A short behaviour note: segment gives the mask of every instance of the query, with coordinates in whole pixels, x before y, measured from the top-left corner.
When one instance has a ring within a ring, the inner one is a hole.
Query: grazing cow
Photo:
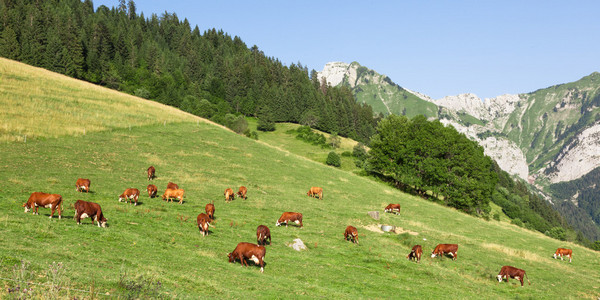
[[[562,261],[563,260],[563,256],[568,256],[569,258],[569,262],[573,261],[572,260],[572,250],[570,249],[562,248],[558,248],[555,253],[554,256],[554,257],[556,260],[559,255]]]
[[[156,197],[157,193],[157,187],[158,186],[151,184],[147,186],[147,189],[148,195],[151,199],[152,198]]]
[[[457,259],[457,255],[458,245],[456,244],[438,244],[435,248],[433,252],[431,257],[433,258],[439,255],[439,256],[443,256],[444,254],[448,254],[452,256],[452,260],[456,260]]]
[[[412,249],[410,253],[407,255],[407,259],[412,260],[410,259],[414,259],[418,264],[420,261],[423,250],[422,252],[422,246],[420,245],[415,245]]]
[[[208,216],[210,219],[214,219],[215,206],[211,203],[208,203],[205,207],[205,211]]]
[[[137,205],[138,200],[140,192],[138,189],[134,188],[127,188],[119,197],[119,202],[121,202],[123,200],[127,201],[127,203],[134,202],[134,205]]]
[[[510,266],[503,266],[500,271],[497,277],[498,282],[502,282],[502,279],[505,278],[507,283],[509,278],[513,278],[520,281],[522,287],[524,286],[524,282],[523,281],[524,277],[526,277],[526,273],[524,270],[520,269]],[[528,284],[531,285],[531,284],[527,277]]]
[[[398,214],[399,212],[400,214],[401,208],[400,204],[390,204],[385,208],[384,212],[394,213]]]
[[[179,189],[179,186],[176,184],[172,182],[169,182],[167,186],[167,189]]]
[[[94,224],[94,220],[97,223],[98,227],[106,227],[107,219],[103,215],[101,208],[99,204],[93,202],[89,202],[81,200],[77,200],[74,205],[75,210],[75,214],[74,218],[77,222],[78,226],[81,222],[80,220],[85,218],[90,217],[92,221],[92,224]]]
[[[33,192],[30,196],[27,202],[23,204],[24,209],[25,213],[30,212],[28,211],[33,210],[33,214],[38,214],[38,207],[51,208],[51,213],[50,217],[51,219],[58,208],[58,218],[61,219],[62,209],[62,196],[58,194],[51,194],[39,192]]]
[[[155,168],[152,166],[150,166],[147,170],[148,180],[153,180],[155,176]]]
[[[317,195],[320,200],[322,200],[323,196],[323,189],[320,187],[311,187],[309,191],[308,190],[307,195],[311,197],[316,197]]]
[[[352,226],[347,226],[344,233],[344,237],[347,241],[350,238],[353,242],[354,243],[358,244],[359,243],[358,238],[358,233],[356,228]]]
[[[162,197],[163,200],[166,200],[172,202],[173,200],[173,198],[178,199],[179,199],[179,204],[181,204],[183,203],[184,191],[183,189],[166,189]]]
[[[232,189],[231,188],[227,188],[224,192],[224,194],[226,202],[230,202],[230,201],[234,200],[235,195]]]
[[[301,213],[293,212],[284,212],[281,216],[276,223],[276,226],[279,226],[284,223],[286,223],[285,224],[287,228],[288,222],[294,222],[297,224],[299,224],[301,228],[303,227],[302,220],[302,215]]]
[[[266,252],[266,250],[264,246],[252,244],[253,243],[240,242],[236,247],[232,253],[228,253],[229,262],[232,263],[237,259],[239,259],[242,265],[249,266],[245,259],[249,259],[262,268],[260,270],[262,274],[264,270],[264,259]]]
[[[204,213],[200,213],[197,217],[197,222],[199,230],[202,234],[204,236],[208,235],[209,232],[208,229],[209,226],[214,227],[214,226],[210,224],[212,221],[212,220],[208,215]]]
[[[237,196],[244,199],[245,200],[247,199],[247,195],[246,197],[247,192],[247,188],[245,186],[241,186],[239,189],[238,193],[237,191]]]
[[[266,245],[266,241],[267,239],[269,240],[269,244],[271,244],[271,238],[270,231],[268,227],[264,225],[259,225],[257,228],[257,244],[260,245]]]
[[[76,182],[76,191],[83,192],[85,189],[85,192],[89,192],[90,186],[90,180],[88,179],[78,178]]]

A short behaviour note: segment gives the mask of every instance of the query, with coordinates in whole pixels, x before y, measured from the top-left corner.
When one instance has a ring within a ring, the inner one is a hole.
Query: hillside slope
[[[26,138],[47,137],[56,137],[64,135],[81,135],[92,132],[110,129],[161,123],[167,122],[194,121],[199,119],[190,114],[166,105],[136,97],[109,89],[94,85],[59,74],[0,57],[0,106],[4,108],[3,118],[0,122],[0,142],[22,140]]]
[[[559,297],[596,298],[600,296],[599,253],[572,244],[560,242],[506,223],[478,219],[422,199],[409,196],[383,184],[315,162],[235,134],[218,126],[191,120],[173,123],[162,123],[93,132],[82,136],[62,136],[0,144],[0,167],[11,172],[0,172],[0,278],[6,288],[0,294],[4,297],[22,280],[43,284],[59,284],[64,288],[57,292],[61,297],[90,297],[87,291],[119,297],[236,298],[260,297],[275,298],[289,296],[355,298],[440,298],[450,294],[458,298]],[[239,241],[253,242],[258,224],[265,224],[271,228],[274,244],[267,246],[265,274],[261,274],[257,268],[228,263],[226,253],[232,251]],[[187,191],[184,205],[149,199],[143,192],[138,206],[117,202],[118,195],[126,188],[133,187],[143,190],[148,183],[144,173],[149,164],[157,168],[157,179],[153,181],[162,192],[168,181],[174,181]],[[63,219],[48,219],[49,209],[40,208],[40,215],[24,214],[21,205],[34,190],[63,194],[65,205]],[[97,228],[86,218],[81,226],[74,223],[71,205],[77,199],[99,202],[108,220],[109,228]],[[502,265],[511,265],[525,269],[533,285],[517,289],[514,281],[498,285],[494,278]],[[201,237],[193,219],[213,200],[216,207],[216,223],[209,236]],[[426,258],[437,243],[459,243],[458,260]],[[304,213],[304,228],[273,226],[282,211],[298,211]],[[223,189],[242,185],[248,186],[248,199],[223,203]],[[381,211],[389,202],[399,202],[403,206],[401,215],[382,214],[381,220],[371,219],[365,212],[373,210]],[[576,254],[572,264],[554,260],[550,256],[557,247],[570,247]],[[343,240],[342,233],[347,224],[357,226],[361,244],[355,245]],[[75,193],[73,185],[78,176],[92,179],[91,194]],[[419,265],[404,258],[416,243],[423,245],[424,257]],[[323,186],[325,193],[323,200],[306,197],[309,186]],[[298,253],[287,246],[295,238],[301,238],[309,249]],[[383,233],[377,229],[379,224],[395,224],[403,234]],[[54,293],[48,286],[32,285],[34,295]],[[31,264],[21,268],[21,260]],[[50,272],[58,267],[62,272]]]

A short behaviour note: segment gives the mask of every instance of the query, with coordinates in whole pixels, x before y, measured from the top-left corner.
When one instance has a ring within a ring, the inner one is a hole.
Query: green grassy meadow
[[[404,193],[348,170],[325,166],[318,158],[323,150],[288,137],[284,132],[261,134],[258,142],[220,127],[191,117],[177,122],[154,121],[129,127],[114,127],[82,134],[46,135],[26,141],[12,140],[0,144],[0,238],[0,297],[11,297],[18,280],[31,282],[35,291],[29,294],[35,298],[46,298],[50,295],[66,298],[118,297],[127,298],[397,298],[437,299],[442,297],[499,299],[510,298],[600,298],[600,253],[576,245],[558,241],[504,222],[482,220]],[[265,272],[261,274],[257,266],[245,267],[227,262],[227,254],[240,242],[256,242],[256,226],[266,224],[271,230],[273,244],[267,247]],[[34,191],[62,194],[65,208],[62,220],[48,218],[51,210],[40,208],[40,215],[25,214],[21,206]],[[187,191],[183,205],[148,198],[145,189],[148,183],[145,171],[150,164],[156,166],[156,184],[161,195],[170,180]],[[108,228],[93,227],[89,218],[76,225],[72,204],[78,199],[100,203],[108,222]],[[521,288],[515,280],[498,284],[495,277],[504,264],[525,269],[532,284]],[[207,237],[201,237],[195,219],[207,203],[215,201],[215,226]],[[437,243],[459,243],[458,260],[431,258],[429,254]],[[283,211],[296,211],[304,214],[304,228],[274,226]],[[142,190],[138,207],[118,202],[118,195],[131,186]],[[224,203],[223,191],[229,187],[236,189],[241,185],[248,187],[248,199]],[[553,259],[552,255],[558,246],[574,249],[573,263]],[[407,261],[406,256],[415,243],[423,246],[424,254],[420,264]],[[343,241],[343,231],[348,224],[358,228],[360,244]],[[78,177],[90,178],[92,193],[76,193],[74,185]],[[306,192],[312,185],[324,188],[324,200],[307,197]],[[402,203],[401,215],[383,214],[383,208],[390,203]],[[300,237],[309,249],[299,252],[286,245]],[[383,233],[377,228],[381,224],[397,225],[400,233]],[[305,147],[314,147],[314,158],[301,156]],[[373,210],[381,211],[381,219],[376,221],[366,214]],[[166,107],[162,113],[166,118],[180,113]],[[18,108],[10,107],[0,119],[2,126],[9,121],[5,115]],[[54,262],[62,263],[61,273],[50,267]],[[63,122],[71,118],[69,114],[57,116]],[[61,290],[53,290],[48,283],[63,286]],[[22,261],[29,263],[27,268],[18,267]]]

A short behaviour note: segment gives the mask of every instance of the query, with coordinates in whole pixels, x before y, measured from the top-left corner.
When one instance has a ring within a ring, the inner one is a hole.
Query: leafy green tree
[[[330,151],[328,155],[326,160],[326,164],[331,166],[338,167],[338,168],[341,167],[341,159],[339,155],[333,151]]]
[[[498,179],[492,169],[492,160],[483,154],[483,149],[451,127],[445,127],[438,121],[429,122],[424,116],[417,116],[410,120],[403,116],[391,115],[379,123],[378,132],[372,139],[368,162],[373,172],[394,182],[396,186],[411,190],[418,194],[424,195],[428,191],[432,192],[435,198],[442,199],[448,205],[462,210],[468,213],[486,214],[490,211],[489,202]]]
[[[338,148],[340,147],[341,139],[338,135],[337,132],[332,132],[334,133],[331,133],[328,139],[328,143],[333,149]]]
[[[554,227],[547,231],[546,230],[546,235],[555,239],[562,240],[562,241],[566,240],[566,232],[564,228],[560,227]]]

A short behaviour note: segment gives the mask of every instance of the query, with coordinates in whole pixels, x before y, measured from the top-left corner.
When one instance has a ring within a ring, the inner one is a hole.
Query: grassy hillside
[[[353,82],[349,82],[350,79],[346,76],[341,84],[351,87],[358,102],[369,104],[375,113],[403,115],[410,117],[418,115],[424,115],[427,117],[438,117],[438,107],[433,103],[420,98],[391,81],[389,77],[382,75],[355,62],[352,62],[349,68],[356,68],[356,78]]]
[[[6,297],[20,277],[37,284],[60,283],[64,288],[55,292],[49,286],[33,285],[35,295],[55,293],[63,297],[90,298],[90,288],[98,295],[149,297],[208,298],[294,298],[439,298],[451,295],[456,298],[596,298],[600,296],[600,254],[572,244],[563,243],[503,222],[485,221],[397,191],[387,186],[344,170],[339,170],[264,143],[243,137],[217,126],[193,120],[143,125],[87,133],[79,136],[66,135],[0,144],[0,211],[0,280],[5,288],[0,291],[0,297]],[[187,191],[184,205],[168,203],[142,195],[138,207],[117,202],[118,195],[127,187],[146,188],[145,170],[151,163],[157,170],[155,183],[163,191],[168,181],[174,181]],[[265,272],[228,263],[226,254],[240,241],[254,242],[256,227],[261,224],[270,226],[274,244],[267,247]],[[21,205],[34,190],[56,193],[63,195],[66,209],[62,220],[47,218],[50,210],[42,208],[39,216],[24,214]],[[92,226],[87,218],[81,226],[74,223],[71,205],[78,199],[97,202],[102,205],[110,227],[104,229]],[[515,282],[496,284],[495,277],[502,265],[512,265],[526,270],[532,285],[520,289]],[[194,220],[209,201],[215,201],[217,223],[208,238],[200,236]],[[458,260],[427,258],[436,243],[459,243]],[[273,226],[276,220],[284,210],[304,213],[304,228]],[[401,216],[383,214],[380,220],[371,219],[365,212],[382,209],[390,202],[400,202],[403,207]],[[248,186],[248,199],[224,203],[223,189]],[[550,257],[557,247],[569,247],[575,251],[573,264],[554,260]],[[421,264],[410,263],[405,258],[413,244],[422,244],[425,252]],[[78,177],[90,177],[92,194],[75,193],[73,184]],[[360,245],[344,241],[342,234],[347,225],[357,226],[360,236]],[[323,186],[324,200],[306,197],[309,186]],[[295,238],[301,238],[309,249],[299,253],[287,246]],[[378,224],[390,224],[400,227],[400,234],[379,232]],[[27,268],[19,267],[22,259],[30,264]],[[169,117],[171,111],[167,108],[162,112]],[[3,114],[2,124],[9,121]]]
[[[0,142],[22,141],[26,138],[53,137],[68,135],[81,135],[92,132],[110,129],[161,123],[167,122],[192,121],[197,120],[194,116],[174,108],[97,86],[59,74],[0,57],[0,105],[3,109],[0,131]]]

